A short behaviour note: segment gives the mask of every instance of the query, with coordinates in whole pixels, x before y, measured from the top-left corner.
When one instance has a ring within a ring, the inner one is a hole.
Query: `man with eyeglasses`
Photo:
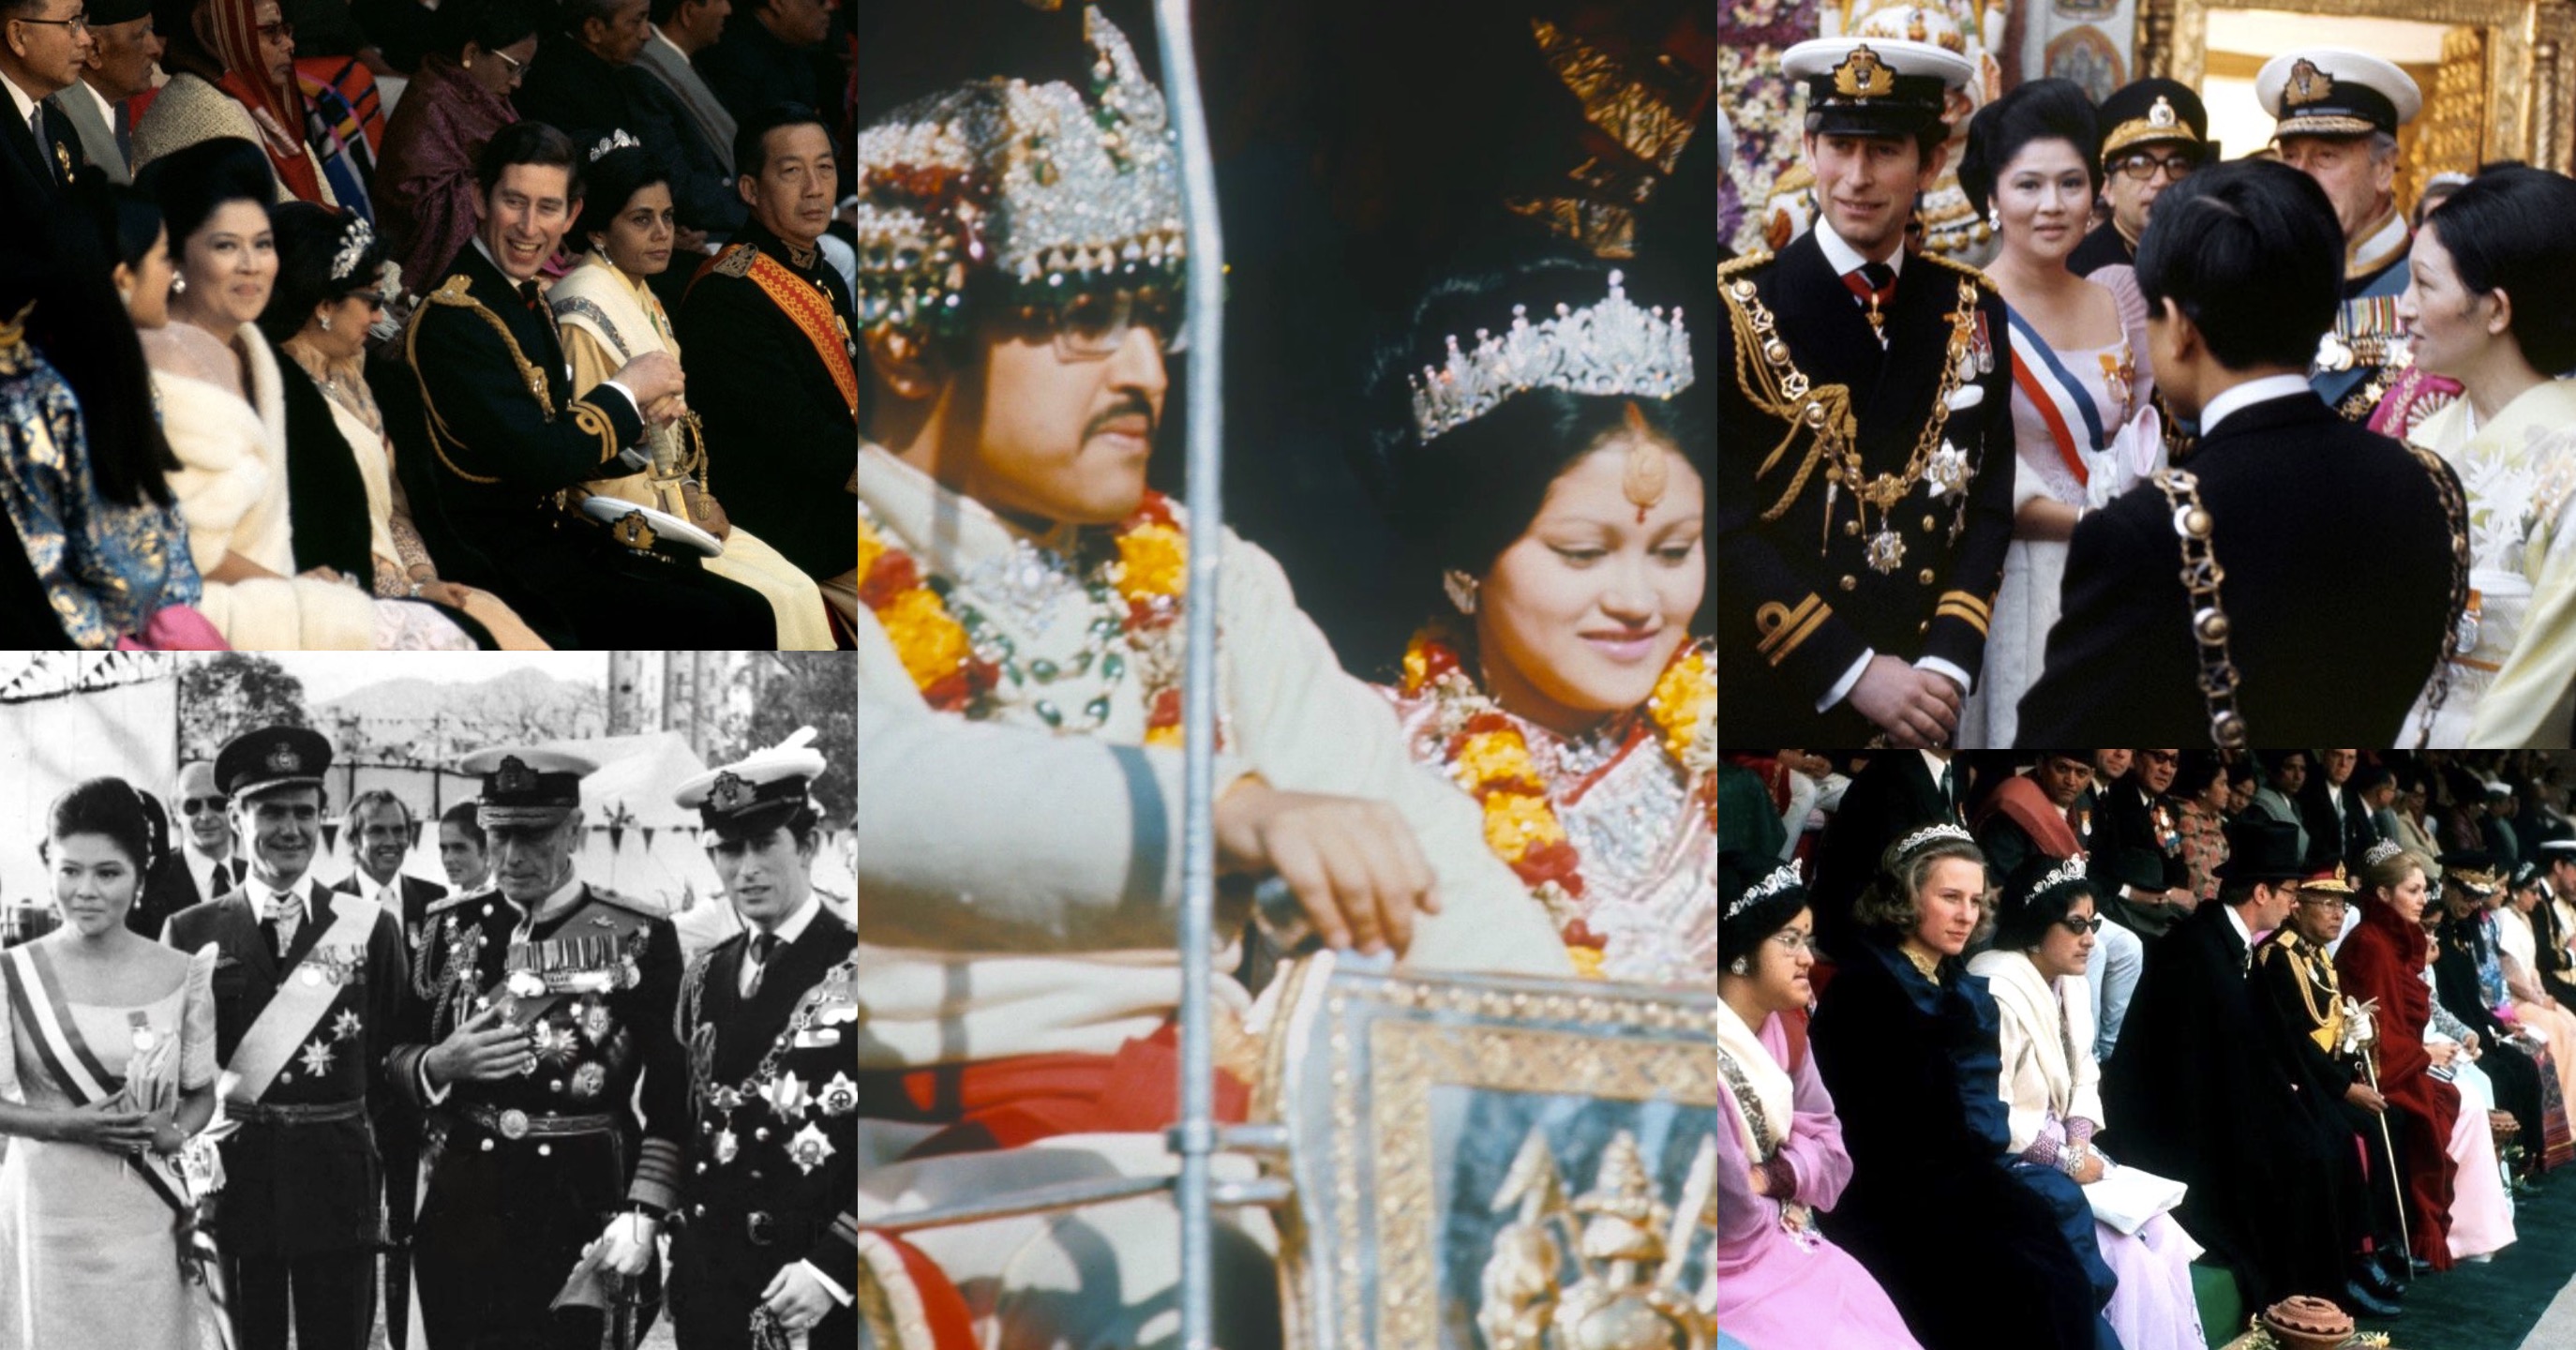
[[[2405,1262],[2394,1141],[2400,1131],[2417,1128],[2402,1111],[2393,1115],[2353,1040],[2333,953],[2357,898],[2343,866],[2338,864],[2309,875],[2299,886],[2290,918],[2255,947],[2252,978],[2263,1038],[2282,1059],[2290,1079],[2328,1133],[2346,1142],[2341,1154],[2364,1160],[2344,1196],[2361,1236],[2349,1253],[2347,1298],[2356,1290],[2372,1302],[2394,1303],[2411,1273]]]
[[[2400,67],[2377,56],[2335,47],[2311,47],[2278,54],[2257,73],[2256,95],[2276,121],[2275,141],[2281,161],[2314,178],[2332,203],[2345,243],[2341,302],[2333,328],[2319,343],[2309,383],[2346,421],[2366,422],[2401,367],[2395,360],[2405,338],[2395,305],[2410,281],[2411,232],[2394,196],[2399,128],[2419,114],[2423,101],[2419,87]]]
[[[174,913],[237,889],[247,872],[247,862],[237,854],[225,796],[216,787],[213,763],[197,761],[182,767],[172,799],[175,817],[182,823],[179,849],[164,854],[147,879],[142,896],[128,915],[128,926],[138,933],[157,938],[165,921]]]
[[[847,621],[859,610],[855,508],[851,485],[859,403],[853,304],[847,281],[818,252],[841,192],[842,177],[830,134],[814,109],[781,103],[747,119],[737,134],[735,187],[750,216],[723,252],[700,266],[676,315],[680,344],[700,377],[698,407],[711,463],[730,469],[721,493],[729,518],[769,543],[816,582],[827,602]]]
[[[2207,140],[2207,112],[2192,88],[2171,79],[2149,78],[2136,81],[2113,92],[2097,109],[2097,122],[2102,129],[2103,192],[2111,218],[2091,231],[2068,259],[2068,269],[2083,277],[2109,265],[2134,265],[2137,244],[2146,229],[2156,197],[2211,158],[2215,150]]]
[[[125,102],[153,87],[164,45],[155,30],[153,17],[147,0],[96,0],[86,10],[93,47],[73,90],[57,98],[56,105],[77,136],[86,160],[115,183],[131,182],[131,133]]]
[[[0,88],[7,96],[7,116],[0,123],[8,147],[10,202],[40,209],[55,202],[87,163],[74,128],[54,98],[74,83],[95,49],[82,0],[0,0]]]

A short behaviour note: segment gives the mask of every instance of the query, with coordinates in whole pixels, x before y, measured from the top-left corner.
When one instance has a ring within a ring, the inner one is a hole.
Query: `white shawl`
[[[239,337],[250,378],[250,401],[217,384],[155,365],[151,375],[161,406],[166,436],[182,467],[167,476],[188,533],[191,556],[201,573],[211,572],[229,551],[280,574],[281,578],[228,583],[208,581],[199,607],[236,649],[372,649],[375,615],[369,595],[352,587],[295,576],[286,474],[286,444],[278,370],[273,353],[254,328],[244,325]]]
[[[2000,1011],[1999,1039],[2002,1065],[1999,1095],[2009,1108],[2011,1153],[2019,1154],[2032,1146],[2049,1116],[2062,1120],[2081,1118],[2105,1125],[2098,1087],[2099,1070],[2090,1050],[2094,1035],[2088,985],[2082,976],[2064,976],[2052,987],[2026,955],[2018,951],[1989,950],[1970,961],[1970,972],[1985,978]]]
[[[1747,1158],[1765,1162],[1788,1136],[1793,1122],[1794,1085],[1790,1076],[1733,1008],[1721,1000],[1717,1005],[1717,1035],[1722,1067],[1730,1062],[1740,1072],[1763,1119],[1761,1129],[1756,1131],[1734,1086],[1734,1075],[1726,1075],[1730,1090],[1727,1095]],[[1768,1148],[1759,1140],[1768,1139]]]

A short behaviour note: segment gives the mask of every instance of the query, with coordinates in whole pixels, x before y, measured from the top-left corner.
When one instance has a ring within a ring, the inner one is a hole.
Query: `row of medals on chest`
[[[1887,576],[1903,565],[1906,545],[1891,519],[1892,510],[1922,481],[1931,499],[1954,498],[1949,537],[1954,544],[1964,531],[1967,486],[1974,473],[1964,452],[1944,434],[1949,413],[1981,403],[1983,393],[1972,382],[1996,369],[1991,339],[1978,321],[1976,282],[1961,278],[1958,305],[1951,315],[1947,354],[1929,418],[1905,471],[1868,478],[1856,443],[1834,437],[1839,443],[1822,447],[1828,459],[1824,524],[1829,532],[1838,495],[1846,483],[1853,489],[1855,516],[1849,532],[1857,535],[1868,528],[1868,511],[1876,509],[1880,525],[1865,541],[1865,561],[1872,570]],[[1822,438],[1832,437],[1829,413],[1810,378],[1798,368],[1750,278],[1735,281],[1731,296],[1746,309],[1763,360],[1769,365],[1784,397],[1793,405],[1792,416]]]
[[[803,999],[753,1075],[738,1085],[713,1086],[701,1065],[712,1058],[712,1027],[701,1027],[696,1035],[704,1043],[692,1046],[693,1076],[704,1104],[723,1115],[721,1121],[701,1120],[714,1166],[731,1165],[740,1154],[741,1141],[734,1127],[734,1114],[748,1106],[760,1106],[774,1124],[753,1126],[754,1142],[769,1142],[774,1127],[785,1136],[783,1147],[788,1159],[808,1174],[836,1152],[820,1121],[852,1114],[858,1106],[858,1088],[845,1069],[836,1068],[831,1079],[818,1085],[806,1083],[792,1067],[780,1072],[780,1063],[790,1052],[844,1046],[845,1028],[855,1025],[858,1015],[853,972],[836,972],[826,983]],[[701,1160],[696,1169],[703,1174],[710,1164]]]

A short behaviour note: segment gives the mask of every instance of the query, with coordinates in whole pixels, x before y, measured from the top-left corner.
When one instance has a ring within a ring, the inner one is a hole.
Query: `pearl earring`
[[[1743,976],[1749,974],[1749,967],[1745,958],[1737,957],[1730,962],[1728,968],[1729,973],[1739,976]]]
[[[1447,596],[1455,609],[1462,615],[1471,615],[1476,612],[1479,583],[1477,579],[1459,569],[1449,569],[1443,572],[1443,585]]]
[[[1987,216],[1987,222],[1991,231],[2000,233],[2000,217],[1998,208],[1990,207]]]
[[[185,279],[183,274],[174,273],[171,284],[171,294],[175,295],[184,293],[186,289]]]
[[[317,320],[321,330],[325,332],[331,331],[332,325],[332,318],[328,315],[320,315]]]

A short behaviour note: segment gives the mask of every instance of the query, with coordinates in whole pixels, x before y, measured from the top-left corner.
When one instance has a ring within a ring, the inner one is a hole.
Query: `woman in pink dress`
[[[1713,1266],[1718,1324],[1749,1350],[1788,1350],[1820,1344],[1819,1331],[1830,1327],[1835,1350],[1918,1350],[1918,1343],[1878,1283],[1859,1263],[1825,1238],[1815,1222],[1816,1210],[1830,1208],[1853,1174],[1831,1099],[1803,1045],[1794,1047],[1780,1015],[1809,1006],[1812,920],[1795,865],[1732,850],[1721,858],[1719,948],[1726,962],[1720,977],[1718,1065],[1731,1102],[1718,1133],[1719,1230]]]

